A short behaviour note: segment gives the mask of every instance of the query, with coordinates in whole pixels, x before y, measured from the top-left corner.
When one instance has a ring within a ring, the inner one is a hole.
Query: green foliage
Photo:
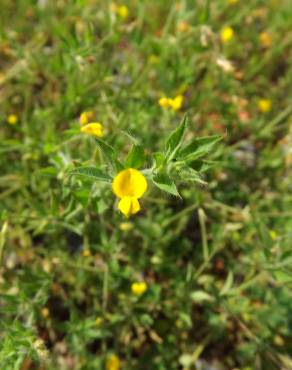
[[[122,370],[232,369],[247,370],[292,369],[292,351],[291,152],[291,124],[292,44],[291,33],[292,9],[290,0],[188,1],[132,0],[111,4],[106,1],[62,1],[2,0],[0,15],[0,171],[0,369],[7,370],[105,370],[111,354],[119,357]],[[127,168],[136,168],[147,178],[148,190],[140,199],[141,211],[127,220],[118,210],[118,201],[112,191],[112,182],[117,173]],[[105,134],[98,138],[80,132],[80,114],[90,112],[90,122],[101,122]],[[223,43],[219,34],[224,26],[233,27],[234,35],[230,42]],[[271,101],[271,107],[264,113],[258,104],[261,99]],[[182,104],[175,105],[175,98],[182,96]]]

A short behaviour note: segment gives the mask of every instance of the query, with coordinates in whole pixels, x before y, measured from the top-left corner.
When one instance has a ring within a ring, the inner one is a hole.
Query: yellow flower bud
[[[106,370],[120,370],[121,368],[121,362],[118,356],[114,354],[113,354],[107,358],[106,365]]]
[[[131,290],[134,295],[138,295],[139,296],[143,294],[147,291],[148,287],[147,283],[145,282],[136,282],[131,285]]]
[[[272,106],[272,101],[268,99],[260,99],[258,102],[258,108],[260,112],[265,113],[269,112],[271,110]]]
[[[9,114],[7,118],[7,122],[11,125],[15,125],[18,121],[18,116],[15,114]]]
[[[234,36],[234,32],[233,28],[232,28],[228,26],[222,29],[220,33],[220,37],[222,42],[225,43],[229,42]]]

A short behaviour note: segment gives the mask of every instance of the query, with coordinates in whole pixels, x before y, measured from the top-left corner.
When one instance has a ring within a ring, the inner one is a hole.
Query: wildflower
[[[267,32],[262,32],[261,34],[260,32],[259,39],[260,43],[262,47],[266,48],[270,47],[272,43],[272,39],[271,35]]]
[[[278,235],[276,231],[274,230],[270,230],[269,233],[270,236],[273,241],[277,239]]]
[[[47,307],[44,307],[43,309],[42,307],[41,314],[43,318],[48,318],[50,316],[50,312],[48,308]]]
[[[113,181],[112,188],[114,193],[120,200],[118,206],[119,210],[127,217],[140,211],[140,205],[138,199],[141,198],[147,189],[147,183],[146,179],[143,174],[139,171],[132,168],[127,169],[123,170],[117,174]]]
[[[80,131],[84,133],[85,133],[98,137],[102,137],[103,135],[103,127],[101,123],[95,122],[97,123],[90,123],[85,125],[81,127]]]
[[[268,99],[260,99],[257,104],[258,106],[259,111],[263,113],[266,113],[270,111],[272,106],[272,101]]]
[[[228,26],[222,29],[220,33],[220,37],[222,42],[225,43],[229,42],[233,37],[234,36],[234,32],[233,28],[232,28]]]
[[[132,293],[138,296],[142,295],[143,294],[147,291],[148,287],[146,282],[136,282],[131,285],[131,289]]]
[[[122,5],[117,7],[116,12],[120,17],[124,19],[128,18],[129,14],[129,11],[127,6],[126,5]]]
[[[183,96],[181,95],[179,95],[172,99],[172,98],[163,97],[159,99],[159,105],[164,108],[172,108],[174,112],[180,109],[181,109],[183,102]]]
[[[96,326],[99,327],[102,323],[103,319],[101,317],[97,317],[95,321]]]
[[[94,117],[94,112],[90,111],[86,111],[82,113],[81,114],[79,120],[81,125],[83,126],[93,121]]]
[[[228,3],[232,5],[236,4],[240,1],[238,0],[227,0]]]
[[[133,223],[129,222],[124,222],[119,225],[120,230],[124,231],[128,231],[132,229],[133,229],[134,226]]]
[[[181,109],[183,102],[183,96],[181,95],[179,95],[174,98],[175,99],[170,99],[170,102],[169,103],[173,110],[176,111],[180,109]]]
[[[91,256],[91,253],[89,249],[84,249],[82,253],[82,254],[84,257],[88,257]]]
[[[190,25],[185,21],[181,21],[177,26],[177,31],[183,33],[189,31],[190,27]]]
[[[106,370],[120,370],[121,368],[121,362],[118,356],[114,354],[113,354],[107,359],[106,364]]]
[[[15,114],[9,114],[7,118],[7,122],[11,125],[15,125],[18,121],[18,116]]]
[[[159,105],[164,108],[168,108],[170,105],[170,99],[165,97],[163,97],[159,99]]]

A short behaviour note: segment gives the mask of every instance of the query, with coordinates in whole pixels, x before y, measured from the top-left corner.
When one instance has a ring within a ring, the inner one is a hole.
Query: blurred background
[[[255,370],[292,369],[292,211],[291,172],[292,160],[291,97],[292,75],[292,0],[177,0],[133,0],[118,2],[91,0],[1,0],[0,23],[0,275],[0,363],[3,370],[59,369],[154,370]],[[103,125],[105,141],[115,149],[123,162],[134,142],[143,145],[147,160],[147,168],[151,167],[153,153],[163,150],[165,140],[186,114],[190,118],[185,140],[219,134],[222,138],[196,166],[202,177],[202,184],[178,184],[182,199],[164,193],[150,185],[142,202],[142,212],[126,220],[117,210],[116,200],[110,185],[68,176],[68,170],[77,165],[103,166],[103,160],[93,137],[80,132],[80,116],[86,112]]]

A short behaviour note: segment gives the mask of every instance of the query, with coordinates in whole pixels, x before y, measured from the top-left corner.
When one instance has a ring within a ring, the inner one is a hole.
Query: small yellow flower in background
[[[103,126],[99,123],[95,122],[97,123],[90,123],[85,125],[81,127],[80,131],[84,133],[92,135],[92,136],[101,137],[103,136]]]
[[[234,32],[233,28],[232,28],[228,26],[229,27],[225,27],[221,30],[220,35],[220,37],[222,42],[225,43],[229,42],[234,36]]]
[[[48,318],[50,316],[50,312],[48,308],[47,307],[44,307],[43,309],[42,307],[41,314],[43,318]]]
[[[238,0],[227,0],[228,3],[232,5],[236,4],[240,1]]]
[[[158,102],[160,106],[164,108],[168,108],[170,105],[170,99],[165,97],[161,97]]]
[[[189,23],[185,21],[181,21],[177,26],[177,31],[183,33],[189,31],[190,27]]]
[[[183,102],[183,96],[181,95],[176,96],[173,100],[172,98],[169,103],[173,110],[176,111],[181,109]]]
[[[121,361],[117,355],[113,354],[107,358],[106,365],[106,370],[120,370],[121,368]]]
[[[88,257],[91,256],[91,253],[89,249],[84,249],[82,253],[82,254],[84,257]]]
[[[101,317],[97,317],[95,321],[96,326],[99,327],[102,323],[103,319]]]
[[[147,183],[146,179],[143,174],[139,171],[132,168],[127,169],[123,170],[117,174],[113,181],[112,188],[114,193],[120,200],[118,206],[119,210],[127,217],[140,211],[140,205],[138,199],[141,198],[147,189]]]
[[[277,232],[273,230],[271,230],[270,229],[269,234],[272,240],[276,240],[278,236]]]
[[[153,54],[151,54],[148,59],[149,64],[153,64],[152,65],[159,63],[159,57],[157,55]]]
[[[131,285],[131,289],[132,293],[139,296],[143,294],[147,291],[148,287],[147,283],[145,282],[136,282]]]
[[[174,110],[172,111],[177,111],[180,109],[181,109],[183,102],[183,96],[181,95],[179,95],[172,99],[172,98],[163,97],[159,99],[159,105],[163,108],[171,108]]]
[[[117,13],[121,18],[126,19],[129,15],[129,11],[127,6],[125,5],[120,5],[122,6],[118,6],[117,11]]]
[[[270,111],[272,107],[272,101],[268,99],[260,99],[257,104],[258,106],[259,111],[263,113],[266,113]]]
[[[133,229],[134,226],[133,223],[129,222],[124,222],[119,225],[120,230],[124,231],[128,231],[132,229]]]
[[[260,32],[259,39],[260,43],[262,47],[266,48],[270,47],[272,43],[272,39],[271,35],[267,32],[262,32],[261,34]]]
[[[11,125],[15,125],[18,121],[18,116],[15,114],[9,114],[7,118],[7,122]]]
[[[93,121],[94,117],[94,112],[90,111],[86,111],[82,113],[81,114],[79,120],[81,125],[83,126]]]

